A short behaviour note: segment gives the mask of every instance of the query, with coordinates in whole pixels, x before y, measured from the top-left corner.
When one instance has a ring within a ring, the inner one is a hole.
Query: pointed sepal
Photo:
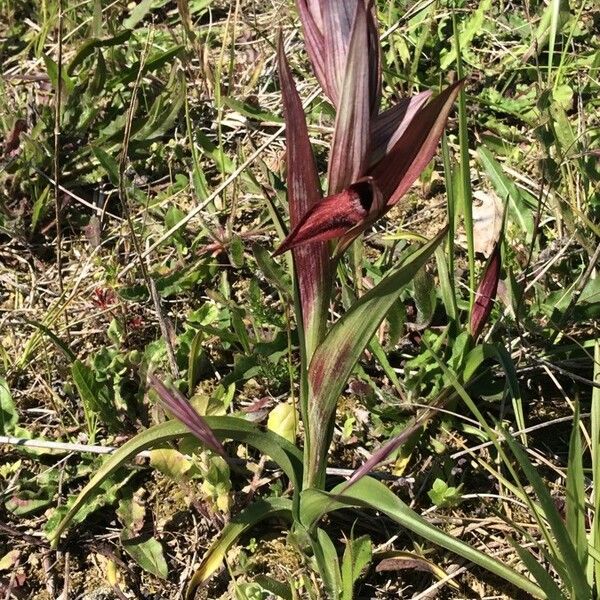
[[[303,108],[284,51],[281,35],[278,46],[278,66],[286,128],[287,193],[292,231],[301,224],[310,212],[321,203],[321,192],[317,169],[309,137]],[[319,243],[295,249],[293,253],[295,274],[300,297],[300,309],[308,355],[324,333],[327,311],[329,283],[329,253],[326,243]]]
[[[405,131],[392,148],[368,173],[376,180],[389,208],[397,203],[417,179],[434,156],[450,112],[463,81],[463,79],[451,85],[425,106],[419,110],[409,123]]]

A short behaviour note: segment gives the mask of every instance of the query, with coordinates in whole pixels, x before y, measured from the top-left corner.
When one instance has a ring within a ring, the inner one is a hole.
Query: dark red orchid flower
[[[380,66],[380,47],[372,1],[348,0],[344,2],[329,0],[297,0],[305,35],[306,47],[318,80],[337,110],[328,168],[328,196],[321,200],[317,199],[292,226],[291,232],[275,253],[279,254],[307,243],[339,238],[336,254],[342,252],[363,231],[400,200],[420,175],[435,153],[449,114],[462,82],[451,85],[429,103],[430,93],[425,92],[404,100],[386,111],[380,112],[381,71]],[[279,52],[280,73],[289,71],[284,54]],[[282,80],[283,97],[288,96],[290,82]]]

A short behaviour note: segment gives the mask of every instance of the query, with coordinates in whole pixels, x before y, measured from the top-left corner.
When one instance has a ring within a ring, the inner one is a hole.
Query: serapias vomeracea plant
[[[76,499],[54,533],[53,544],[106,478],[142,449],[163,446],[191,431],[206,446],[223,456],[223,441],[230,439],[249,444],[278,464],[291,484],[293,498],[264,496],[235,516],[209,548],[189,586],[187,598],[218,569],[228,549],[242,533],[260,521],[273,516],[288,519],[303,549],[311,548],[329,599],[351,600],[354,581],[359,575],[349,551],[340,561],[333,542],[319,524],[324,514],[350,506],[375,509],[419,536],[449,550],[491,572],[535,597],[546,597],[535,583],[495,558],[438,529],[416,513],[382,483],[367,476],[367,472],[390,453],[385,447],[350,481],[326,491],[326,466],[334,426],[336,405],[351,374],[376,331],[407,285],[427,262],[446,235],[446,229],[407,256],[376,285],[349,307],[343,316],[330,325],[328,318],[337,263],[346,247],[401,199],[434,155],[461,82],[453,83],[432,100],[426,91],[381,111],[381,54],[375,10],[371,0],[297,0],[307,48],[317,78],[336,111],[327,176],[327,195],[323,197],[303,109],[280,39],[277,54],[286,130],[287,174],[290,232],[275,254],[291,251],[295,290],[296,321],[300,343],[300,410],[304,427],[304,453],[288,441],[244,419],[232,416],[202,418],[194,413],[184,397],[151,378],[152,387],[179,422],[171,420],[141,432],[107,460]],[[475,338],[489,312],[494,289],[482,296],[483,319],[471,325]],[[288,596],[296,597],[291,587]]]
[[[431,101],[429,92],[417,94],[384,111],[380,111],[381,89],[381,52],[373,3],[356,0],[344,3],[306,0],[298,2],[308,53],[322,88],[337,110],[328,167],[328,196],[322,198],[304,114],[281,43],[278,50],[279,71],[286,125],[287,181],[291,231],[274,255],[292,250],[299,293],[298,320],[303,323],[304,342],[301,394],[301,410],[305,427],[305,486],[323,486],[327,455],[333,428],[332,420],[339,396],[351,371],[385,313],[369,318],[362,338],[353,334],[353,327],[336,322],[327,335],[331,340],[324,346],[333,263],[358,235],[395,205],[417,179],[434,155],[461,82],[454,83]],[[324,242],[338,238],[332,259]],[[390,309],[405,280],[388,297]]]

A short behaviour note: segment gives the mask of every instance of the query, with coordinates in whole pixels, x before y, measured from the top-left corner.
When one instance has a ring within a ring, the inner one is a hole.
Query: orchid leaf
[[[341,566],[342,588],[342,600],[353,600],[354,596],[354,588],[356,583],[372,559],[372,543],[369,535],[364,535],[357,538],[352,537],[347,540]]]
[[[291,227],[296,227],[312,207],[318,204],[321,199],[320,184],[302,106],[283,48],[283,44],[280,37],[278,51],[278,65],[286,128],[287,178],[287,188]],[[329,258],[327,244],[317,243],[293,250],[294,265],[300,300],[300,308],[307,354],[310,356],[315,345],[322,337],[324,331],[327,313],[329,281]]]
[[[370,119],[369,56],[365,49],[368,45],[367,13],[363,1],[356,2],[356,13],[349,44],[343,81],[340,92],[340,96],[329,160],[328,183],[328,193],[333,194],[339,192],[360,178],[367,164],[370,139]],[[334,3],[328,5],[342,6],[345,2]],[[339,9],[330,9],[330,12],[344,12]]]
[[[186,600],[192,600],[195,596],[196,589],[210,578],[220,567],[228,550],[245,531],[263,520],[274,517],[284,517],[291,519],[292,504],[290,500],[282,498],[261,498],[236,515],[223,529],[218,537],[206,552],[199,567],[190,580],[185,596]]]
[[[437,528],[413,510],[382,483],[371,478],[365,477],[339,495],[344,483],[340,484],[329,493],[315,489],[308,489],[302,492],[300,504],[300,516],[305,526],[310,529],[314,528],[322,516],[333,511],[350,507],[364,507],[379,511],[415,534],[472,562],[537,598],[546,598],[543,590],[533,582],[504,563]]]
[[[333,600],[339,600],[342,585],[339,559],[334,545],[328,534],[322,528],[316,528],[316,538],[311,539],[312,546],[315,558],[327,592],[327,597]]]
[[[372,337],[403,289],[431,256],[446,234],[446,228],[438,236],[415,252],[399,267],[363,296],[333,326],[324,340],[316,350],[309,367],[309,426],[314,443],[310,447],[308,470],[309,477],[322,477],[326,452],[329,444],[328,429],[330,421],[340,395],[352,370]]]
[[[374,178],[389,206],[396,204],[417,179],[433,157],[444,129],[449,114],[463,81],[460,80],[447,88],[429,103],[418,111],[389,153],[374,166],[368,174]]]
[[[185,424],[172,420],[154,426],[136,435],[109,457],[82,490],[68,512],[52,534],[52,544],[56,546],[61,536],[76,515],[94,495],[103,482],[118,469],[140,452],[147,449],[166,447],[173,440],[192,437]],[[251,446],[268,456],[281,467],[297,490],[302,476],[302,460],[300,451],[286,440],[271,432],[262,431],[254,424],[239,418],[224,416],[220,417],[206,417],[205,422],[218,440],[233,439]]]
[[[411,97],[402,99],[395,105],[383,112],[373,119],[371,133],[371,158],[372,164],[376,163],[379,159],[392,149],[420,109],[431,96],[431,91],[427,90]]]

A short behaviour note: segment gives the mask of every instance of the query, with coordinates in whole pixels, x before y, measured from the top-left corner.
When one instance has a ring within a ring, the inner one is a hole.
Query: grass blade
[[[329,493],[314,489],[309,489],[302,492],[300,514],[306,527],[314,527],[320,518],[327,513],[352,506],[364,507],[379,511],[414,533],[474,563],[537,598],[547,597],[541,588],[524,576],[493,557],[472,547],[464,542],[447,534],[427,521],[408,506],[382,483],[371,478],[365,477],[343,492],[343,496],[337,495],[345,484],[341,484]]]
[[[593,550],[597,555],[600,554],[600,388],[595,386],[592,391],[591,418],[591,430],[592,434],[591,438],[592,444],[591,448],[593,491],[593,517],[589,539],[590,554]],[[588,563],[588,581],[591,587],[595,584],[596,591],[600,588],[600,560],[590,560]],[[600,341],[596,339],[594,354],[594,381],[597,385],[600,384]]]
[[[585,524],[586,518],[586,510],[585,503],[586,499],[584,474],[582,460],[583,451],[580,430],[579,431],[580,422],[579,403],[575,402],[575,411],[570,439],[566,483],[566,525],[569,535],[578,555],[580,563],[584,569],[587,564],[587,540]]]
[[[559,549],[560,556],[553,557],[564,563],[563,575],[566,582],[570,583],[572,593],[574,598],[584,600],[591,597],[591,593],[584,570],[579,559],[577,550],[572,541],[564,521],[557,509],[546,485],[526,454],[517,442],[507,433],[505,437],[505,441],[526,476],[529,483],[535,491],[544,514]]]

